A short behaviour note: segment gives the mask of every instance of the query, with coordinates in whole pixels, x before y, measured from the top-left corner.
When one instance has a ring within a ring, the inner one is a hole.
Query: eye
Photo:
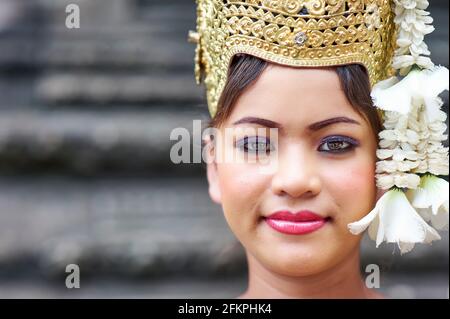
[[[264,137],[255,136],[249,137],[248,138],[247,136],[242,139],[236,142],[236,147],[240,149],[245,152],[252,153],[266,154],[269,153],[274,150],[274,148],[269,139]]]
[[[349,137],[343,136],[332,136],[324,139],[320,145],[318,149],[320,152],[337,153],[342,153],[348,151],[349,151],[358,145],[359,143],[355,140]]]

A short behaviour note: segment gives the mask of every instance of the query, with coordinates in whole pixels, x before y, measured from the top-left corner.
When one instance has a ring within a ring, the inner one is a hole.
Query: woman
[[[404,210],[398,203],[407,202],[406,189],[416,190],[432,171],[437,175],[443,171],[433,171],[430,162],[416,149],[399,140],[385,149],[383,161],[379,161],[382,152],[376,148],[392,140],[379,133],[390,126],[388,120],[403,121],[388,112],[383,126],[383,117],[372,103],[371,84],[387,78],[393,53],[390,40],[394,35],[389,1],[339,1],[343,6],[339,12],[307,5],[308,1],[247,1],[248,6],[235,7],[223,1],[199,1],[197,73],[205,72],[209,107],[212,118],[210,126],[219,130],[217,136],[205,140],[208,150],[207,175],[211,199],[222,206],[227,223],[246,251],[249,270],[248,290],[239,298],[378,298],[382,296],[366,287],[360,275],[359,247],[363,230],[369,227],[370,236],[377,241],[377,247],[382,241],[397,242],[402,252],[410,251],[415,243],[439,240],[439,234],[423,220],[432,220],[431,215],[419,214],[415,209],[431,209],[431,202],[417,200],[418,196],[408,193],[415,208],[408,203]],[[316,37],[327,38],[327,31],[336,32],[335,27],[318,34],[308,22],[328,21],[329,25],[340,13],[348,24],[342,41],[326,42]],[[362,12],[365,16],[365,28],[361,33],[368,32],[373,36],[351,41],[351,31],[352,24],[362,26],[357,18]],[[448,194],[446,203],[440,199],[438,225],[448,217]],[[269,15],[282,11],[284,19],[274,25]],[[405,152],[403,164],[395,166],[398,152]],[[233,161],[226,161],[216,154],[233,153]],[[401,209],[401,213],[387,214],[386,209],[390,206]],[[304,27],[301,31],[291,27],[290,20]],[[275,165],[273,170],[262,169],[267,162]],[[416,104],[415,113],[425,114],[425,102],[423,112]],[[258,8],[262,10],[258,21],[254,13]],[[266,32],[258,33],[257,27],[265,28]],[[217,21],[229,22],[220,26]],[[326,0],[314,2],[326,4]]]

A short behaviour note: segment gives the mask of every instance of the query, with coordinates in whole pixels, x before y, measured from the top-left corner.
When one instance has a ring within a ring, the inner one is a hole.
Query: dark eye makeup
[[[319,146],[317,150],[320,152],[333,153],[342,153],[350,151],[356,147],[359,146],[359,142],[351,137],[339,135],[332,136],[328,136],[322,139]],[[246,136],[236,142],[234,146],[241,150],[248,153],[252,153],[267,154],[275,150],[275,146],[271,143],[270,139],[265,137],[259,136]]]
[[[265,154],[269,153],[274,150],[274,147],[271,142],[269,138],[264,137],[260,136],[245,136],[245,137],[237,141],[235,145],[237,148],[245,152],[250,153],[258,153],[260,154],[265,153]]]
[[[359,142],[351,137],[339,135],[333,136],[328,136],[324,138],[318,148],[318,152],[338,153],[342,153],[347,152],[353,149],[358,146],[359,146]]]

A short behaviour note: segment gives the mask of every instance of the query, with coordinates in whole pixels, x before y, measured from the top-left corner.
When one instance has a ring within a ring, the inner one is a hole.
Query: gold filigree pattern
[[[333,66],[355,63],[363,64],[367,69],[372,84],[393,75],[394,71],[391,67],[391,62],[395,48],[396,27],[393,21],[394,15],[391,8],[391,0],[197,0],[197,35],[189,36],[197,41],[195,67],[196,80],[199,85],[203,77],[206,88],[208,105],[211,116],[215,115],[218,101],[226,81],[229,63],[234,55],[240,53],[250,54],[271,62],[292,66],[306,66],[310,67]]]

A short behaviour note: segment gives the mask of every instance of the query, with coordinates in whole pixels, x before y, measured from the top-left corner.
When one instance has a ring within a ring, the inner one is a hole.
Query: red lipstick
[[[320,216],[310,211],[303,210],[294,214],[288,211],[280,211],[276,212],[265,218],[266,223],[275,230],[282,233],[287,234],[299,235],[313,232],[319,229],[324,226],[328,219]]]

